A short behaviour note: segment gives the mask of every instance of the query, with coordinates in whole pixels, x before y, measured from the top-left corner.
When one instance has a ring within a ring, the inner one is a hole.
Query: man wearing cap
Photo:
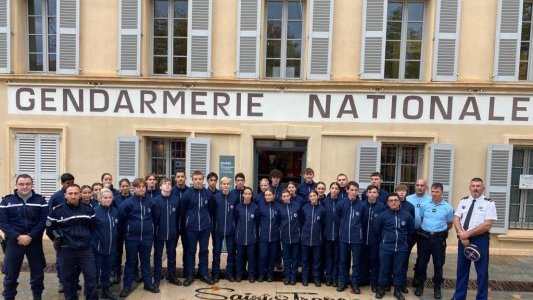
[[[489,251],[489,231],[497,217],[496,208],[494,202],[483,195],[484,189],[484,184],[482,178],[473,178],[470,182],[469,188],[470,192],[470,196],[464,197],[460,202],[458,207],[455,212],[454,225],[459,240],[458,245],[457,275],[456,290],[452,299],[461,300],[466,300],[471,261],[465,254],[465,248],[475,244],[480,258],[474,261],[477,275],[477,285],[478,287],[476,299],[488,299],[488,273]]]

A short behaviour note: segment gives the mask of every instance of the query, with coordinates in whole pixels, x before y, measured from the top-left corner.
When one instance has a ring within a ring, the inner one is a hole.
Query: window
[[[385,52],[385,79],[420,79],[423,29],[424,15],[424,3],[417,1],[405,1],[389,1],[387,9],[386,49]]]
[[[303,15],[304,14],[302,1],[280,0],[267,0],[266,10],[266,45],[265,68],[265,77],[270,78],[300,78],[301,76]]]
[[[153,7],[153,74],[180,75],[187,75],[187,50],[188,28],[188,0],[155,0]]]
[[[56,72],[56,50],[57,46],[56,37],[56,0],[28,0],[28,61],[29,71],[48,72]]]
[[[178,170],[185,170],[186,152],[186,141],[179,139],[163,139],[155,138],[149,140],[149,146],[150,164],[149,169],[160,177],[165,177],[172,178]]]
[[[533,3],[529,2],[524,2],[523,7],[522,27],[521,36],[521,41],[519,71],[519,80],[532,80],[533,78],[531,75],[532,71],[533,65],[529,59],[531,55],[532,21],[532,13]]]
[[[533,148],[515,148],[513,151],[512,174],[511,179],[511,192],[509,208],[510,209],[509,224],[509,228],[522,229],[533,229],[533,190],[527,189],[519,189],[520,175],[528,175],[533,174]]]
[[[423,157],[422,147],[421,145],[389,144],[383,144],[381,150],[381,164],[380,168],[383,178],[382,188],[392,193],[396,184],[403,183],[408,186],[408,194],[414,193],[414,189],[415,183],[419,175]]]

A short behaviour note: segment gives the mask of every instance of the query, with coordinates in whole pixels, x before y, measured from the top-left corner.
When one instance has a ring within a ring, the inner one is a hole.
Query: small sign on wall
[[[219,179],[223,177],[227,177],[231,179],[233,183],[233,178],[235,174],[235,156],[224,155],[220,155],[219,158]]]
[[[520,175],[519,188],[520,189],[533,189],[533,175]]]

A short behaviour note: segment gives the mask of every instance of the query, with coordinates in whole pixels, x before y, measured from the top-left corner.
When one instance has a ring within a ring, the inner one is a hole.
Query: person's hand
[[[461,239],[461,243],[464,244],[462,245],[466,247],[467,246],[471,243],[470,242],[468,239]]]
[[[31,238],[29,235],[19,235],[17,238],[17,240],[18,244],[22,246],[26,246],[30,244],[32,239]]]
[[[470,235],[468,231],[463,231],[458,234],[459,239],[463,240],[467,239],[466,240],[470,238]]]

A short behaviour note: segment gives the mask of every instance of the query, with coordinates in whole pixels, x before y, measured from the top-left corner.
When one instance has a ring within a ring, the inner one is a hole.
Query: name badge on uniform
[[[432,212],[435,213],[436,211],[435,207],[434,209],[433,207]]]
[[[420,204],[417,204],[417,207],[420,208]]]

